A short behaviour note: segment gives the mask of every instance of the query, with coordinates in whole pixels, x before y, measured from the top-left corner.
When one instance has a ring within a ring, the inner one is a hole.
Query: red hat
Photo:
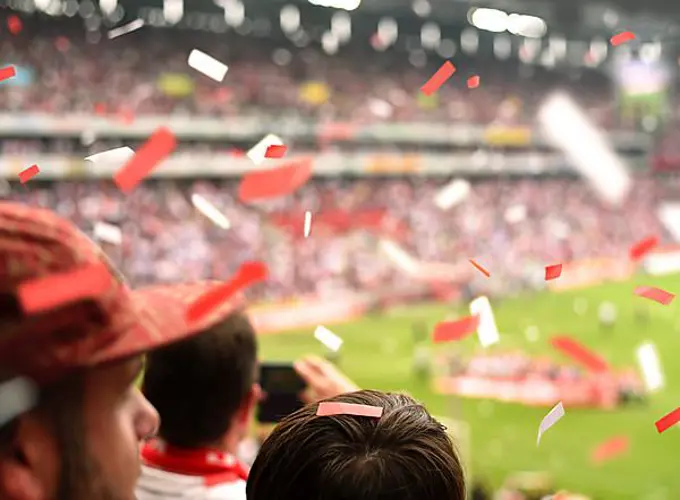
[[[74,368],[92,366],[144,352],[204,330],[245,305],[242,296],[237,296],[216,308],[198,322],[187,323],[185,312],[190,303],[219,283],[209,282],[168,286],[157,286],[133,291],[129,289],[98,246],[69,222],[49,211],[12,203],[0,203],[0,312],[0,374],[0,382],[14,377],[27,377],[40,383],[60,376]],[[66,297],[70,289],[84,288],[79,277],[87,269],[104,269],[105,279],[84,298],[58,300],[61,296]],[[42,286],[42,295],[52,295],[49,305],[37,311],[27,306],[26,295],[28,287],[37,283]],[[63,276],[68,277],[57,286],[52,280]]]

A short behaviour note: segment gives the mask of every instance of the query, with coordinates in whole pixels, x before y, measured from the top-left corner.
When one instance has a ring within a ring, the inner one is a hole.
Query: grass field
[[[497,486],[513,471],[550,471],[559,487],[591,495],[595,500],[624,499],[667,500],[680,498],[680,424],[659,435],[653,423],[680,404],[680,299],[665,307],[632,294],[635,285],[654,285],[672,292],[680,291],[680,276],[657,278],[641,276],[630,282],[606,285],[570,293],[544,293],[507,300],[495,307],[496,320],[501,332],[500,347],[521,347],[530,352],[549,353],[557,359],[565,360],[549,346],[549,337],[559,333],[572,335],[603,355],[614,365],[636,366],[635,349],[642,341],[651,340],[657,344],[666,378],[666,388],[652,396],[647,404],[609,411],[566,409],[566,416],[543,436],[540,448],[535,447],[538,424],[548,410],[487,401],[466,400],[456,406],[454,398],[433,393],[429,383],[415,379],[412,370],[413,336],[410,330],[414,321],[425,320],[430,327],[451,313],[451,308],[439,305],[414,306],[393,311],[381,317],[368,317],[352,323],[333,326],[332,330],[345,339],[340,367],[364,388],[407,391],[425,403],[433,413],[463,419],[470,424],[472,449],[470,469],[472,474]],[[262,358],[269,360],[289,360],[306,353],[323,353],[323,347],[313,337],[310,330],[261,337]],[[596,467],[590,463],[590,452],[599,443],[616,435],[628,435],[631,444],[629,453]],[[613,302],[618,307],[618,321],[613,331],[606,333],[600,330],[597,317],[597,306],[604,300]],[[525,329],[532,324],[539,328],[540,339],[532,343],[526,340]],[[573,304],[578,297],[588,302],[587,312],[582,315],[575,314]],[[477,348],[475,335],[460,343],[460,349],[471,350]],[[649,320],[644,322],[634,319],[638,312],[648,312]],[[450,415],[457,406],[458,415]]]

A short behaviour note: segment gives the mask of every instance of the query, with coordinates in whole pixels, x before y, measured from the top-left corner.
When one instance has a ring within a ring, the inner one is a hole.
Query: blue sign
[[[34,72],[33,68],[26,66],[22,66],[10,63],[0,63],[0,67],[5,67],[11,65],[15,66],[16,74],[14,77],[4,81],[0,82],[0,85],[3,85],[15,87],[27,87],[33,84],[34,78]]]

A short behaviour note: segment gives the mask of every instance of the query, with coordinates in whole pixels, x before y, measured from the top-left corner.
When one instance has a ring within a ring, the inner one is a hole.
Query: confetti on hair
[[[54,309],[58,307],[89,298],[95,298],[109,290],[112,283],[112,278],[108,268],[104,263],[85,265],[75,270],[56,274],[24,282],[18,286],[18,295],[23,310],[29,314],[33,314]]]
[[[539,427],[537,438],[537,446],[539,446],[542,435],[565,415],[565,411],[561,401],[551,409],[542,420]]]
[[[640,286],[635,289],[634,292],[635,295],[652,300],[660,304],[664,305],[668,305],[675,299],[675,295],[664,290],[654,287]]]
[[[433,335],[433,343],[440,343],[461,340],[473,333],[477,330],[479,323],[479,316],[473,315],[475,316],[467,316],[461,319],[454,321],[445,321],[437,323]]]
[[[617,46],[635,39],[635,35],[630,31],[626,31],[615,35],[610,38],[610,42],[613,46]]]
[[[551,343],[553,347],[583,366],[587,369],[593,372],[605,372],[610,369],[606,361],[598,355],[594,353],[573,338],[565,336],[552,337]]]
[[[651,236],[641,240],[637,242],[630,248],[629,253],[630,259],[634,260],[638,260],[641,258],[651,250],[658,245],[659,241],[656,236]]]
[[[482,266],[472,259],[469,259],[469,261],[474,267],[488,278],[490,277],[490,273]]]
[[[142,19],[137,19],[117,28],[111,29],[108,33],[108,38],[113,39],[132,32],[137,30],[141,28],[145,25],[145,21]]]
[[[545,280],[547,281],[556,279],[560,277],[562,272],[562,264],[558,264],[545,267]]]
[[[665,431],[669,428],[677,424],[680,420],[680,406],[654,423],[659,433],[663,433]]]
[[[189,66],[216,81],[222,82],[228,70],[228,66],[209,55],[197,49],[193,49],[189,56],[188,61]]]
[[[35,383],[25,378],[15,378],[0,384],[0,428],[18,416],[33,409],[38,402],[39,390]]]
[[[314,335],[315,338],[330,350],[336,352],[339,350],[343,343],[343,339],[338,336],[334,333],[326,328],[322,326],[317,326]]]
[[[380,418],[383,413],[383,408],[369,405],[347,403],[333,402],[320,402],[318,406],[316,416],[322,416],[345,415],[363,416],[367,417]]]
[[[40,173],[40,169],[37,165],[33,165],[25,169],[19,173],[19,178],[21,185],[26,183],[38,174]]]
[[[480,83],[480,77],[476,75],[472,75],[474,76],[469,77],[467,81],[467,87],[470,89],[474,89],[479,87]]]
[[[265,280],[268,275],[268,270],[265,264],[261,262],[245,262],[240,267],[234,276],[227,282],[212,289],[201,296],[192,303],[188,308],[186,312],[186,316],[187,322],[191,323],[200,320],[222,304],[239,291],[257,282]]]
[[[196,209],[202,213],[206,217],[211,220],[214,224],[223,229],[230,229],[231,225],[227,217],[216,207],[201,195],[194,193],[192,196],[192,203]]]
[[[626,436],[615,436],[596,446],[592,453],[591,459],[594,463],[599,464],[612,459],[626,452],[629,448],[629,438]]]
[[[272,144],[267,147],[265,154],[265,158],[275,159],[282,158],[285,154],[288,148],[284,145]]]
[[[159,127],[139,150],[114,176],[114,181],[121,191],[127,194],[131,192],[141,180],[153,170],[156,165],[166,158],[176,147],[176,138],[170,130],[164,127]]]
[[[435,73],[421,88],[421,92],[427,96],[429,96],[433,94],[455,73],[456,69],[454,65],[450,61],[446,61]]]
[[[291,193],[307,182],[311,178],[313,167],[312,159],[307,159],[297,160],[273,169],[262,171],[254,171],[246,174],[241,181],[238,192],[239,199],[243,202],[248,202],[284,196]]]
[[[0,82],[7,80],[16,76],[16,70],[15,66],[11,65],[12,66],[7,66],[0,69]]]
[[[308,238],[309,235],[311,230],[312,214],[309,210],[305,212],[304,227],[304,238]]]
[[[15,15],[10,15],[7,20],[8,31],[13,35],[17,35],[21,32],[23,28],[23,24],[20,18]]]

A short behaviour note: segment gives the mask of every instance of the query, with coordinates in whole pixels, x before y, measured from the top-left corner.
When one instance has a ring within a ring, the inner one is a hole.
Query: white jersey
[[[233,481],[215,484],[210,484],[209,478],[198,476],[190,476],[168,472],[143,465],[142,473],[137,485],[136,492],[136,500],[246,500],[246,482],[239,478]]]

